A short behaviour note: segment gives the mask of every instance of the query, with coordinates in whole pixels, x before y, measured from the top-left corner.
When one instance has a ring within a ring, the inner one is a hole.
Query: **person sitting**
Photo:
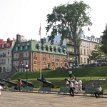
[[[65,78],[65,86],[68,87],[69,87],[69,80]]]
[[[102,93],[103,95],[103,90],[101,86],[99,86],[96,88],[95,97],[98,98]]]

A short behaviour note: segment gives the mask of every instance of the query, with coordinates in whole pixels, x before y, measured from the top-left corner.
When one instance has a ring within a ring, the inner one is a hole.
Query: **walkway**
[[[18,92],[12,92],[2,91],[2,95],[0,97],[0,107],[106,107],[107,105],[107,98],[98,98],[92,97],[80,96],[76,96],[72,97],[68,95],[64,95],[52,94],[46,94],[34,93]]]

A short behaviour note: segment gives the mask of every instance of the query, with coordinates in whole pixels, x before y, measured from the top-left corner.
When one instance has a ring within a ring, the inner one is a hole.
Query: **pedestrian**
[[[82,92],[82,86],[83,88],[82,83],[82,79],[81,81],[79,78],[78,83],[79,92]]]
[[[74,88],[75,90],[74,86],[74,82],[71,80],[69,81],[69,85],[70,89],[69,92],[71,96],[74,96]]]
[[[21,79],[18,79],[18,83],[17,83],[19,91],[21,91],[21,87],[23,86],[23,83]]]
[[[1,96],[1,92],[3,88],[0,84],[0,94]]]
[[[75,93],[78,93],[79,92],[78,81],[75,77],[74,85],[75,89]]]

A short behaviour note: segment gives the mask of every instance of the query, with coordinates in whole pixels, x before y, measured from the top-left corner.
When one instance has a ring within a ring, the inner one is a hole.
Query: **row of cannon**
[[[13,81],[2,79],[4,80],[0,80],[0,85],[4,87],[7,86],[9,87],[7,88],[9,88],[13,91],[33,91],[34,86],[35,85],[30,82],[31,81],[19,79],[18,80],[17,82],[13,82]],[[53,82],[48,81],[44,78],[37,78],[38,81],[42,82],[43,85],[42,86],[39,90],[40,91],[50,91],[52,87],[53,87],[55,86],[51,83]]]

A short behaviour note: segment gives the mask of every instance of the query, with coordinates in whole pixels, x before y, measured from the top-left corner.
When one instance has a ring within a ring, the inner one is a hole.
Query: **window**
[[[36,44],[36,49],[39,49],[39,44]]]
[[[44,48],[45,47],[41,46],[41,50],[44,50]]]
[[[54,47],[54,51],[56,52],[56,47]]]
[[[46,51],[48,51],[48,46],[46,46]]]
[[[9,52],[8,50],[8,54],[9,56]]]
[[[18,50],[20,50],[20,47],[18,47]]]
[[[61,49],[59,47],[58,50],[59,54],[61,51]]]
[[[34,60],[34,64],[36,64],[36,62],[38,61]]]
[[[26,49],[25,48],[25,46],[22,46],[22,50]]]
[[[52,47],[50,45],[50,50],[52,53]]]

